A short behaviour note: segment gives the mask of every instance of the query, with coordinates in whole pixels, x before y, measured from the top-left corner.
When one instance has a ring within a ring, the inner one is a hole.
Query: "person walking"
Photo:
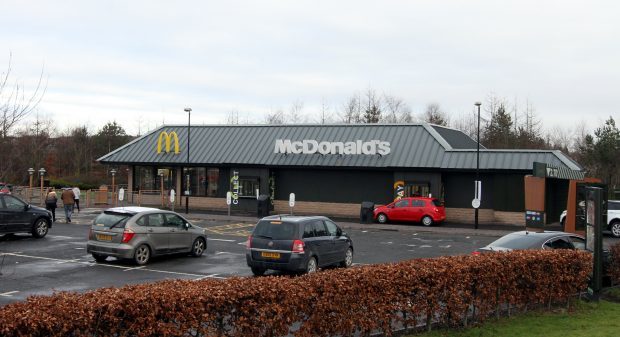
[[[75,196],[72,189],[67,187],[64,187],[61,196],[61,198],[63,202],[66,220],[67,223],[71,223],[71,219],[73,211],[73,209],[75,201]]]
[[[75,186],[77,187],[73,187],[72,191],[73,191],[75,198],[74,196],[75,206],[77,208],[78,214],[80,211],[80,204],[79,206],[80,195],[81,191],[80,191],[79,187]]]
[[[50,211],[52,214],[52,221],[55,222],[56,220],[55,215],[55,211],[57,207],[57,195],[53,188],[51,187],[50,187],[47,192],[45,200],[46,209]]]

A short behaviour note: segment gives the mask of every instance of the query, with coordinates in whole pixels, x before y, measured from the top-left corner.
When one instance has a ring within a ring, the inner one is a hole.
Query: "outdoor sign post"
[[[293,215],[293,209],[295,205],[295,195],[294,193],[290,193],[289,200],[289,205],[291,209],[291,215]]]
[[[232,196],[232,192],[230,191],[229,190],[226,194],[226,200],[228,212],[228,216],[230,217],[231,210]]]
[[[588,296],[590,300],[595,301],[599,300],[602,283],[603,248],[602,241],[603,208],[602,193],[602,189],[598,187],[586,187],[586,249],[594,254],[592,273],[588,287]]]
[[[124,193],[124,188],[120,188],[118,194],[118,200],[120,201],[121,205],[121,207],[123,207]]]
[[[171,189],[169,198],[172,210],[173,211],[174,211],[175,203],[175,195],[176,193],[174,189]]]

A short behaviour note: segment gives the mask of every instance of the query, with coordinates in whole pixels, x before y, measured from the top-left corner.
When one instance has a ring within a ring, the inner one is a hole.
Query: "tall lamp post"
[[[116,206],[115,189],[115,175],[117,171],[115,169],[111,169],[110,172],[112,176],[112,196],[113,202]]]
[[[475,196],[473,203],[475,210],[475,229],[478,229],[479,218],[478,210],[480,206],[481,200],[480,191],[481,193],[481,184],[479,180],[479,165],[480,159],[479,161],[480,145],[480,110],[481,102],[475,102],[475,106],[477,106],[478,113],[477,120],[477,144],[476,161]]]
[[[187,139],[187,165],[186,184],[186,188],[185,192],[186,198],[185,213],[188,214],[189,210],[189,205],[190,183],[190,173],[189,169],[190,159],[190,129],[191,113],[192,109],[190,108],[185,108],[184,111],[188,113],[188,125],[187,130],[188,134]]]
[[[35,171],[32,167],[27,170],[27,171],[29,174],[29,201],[32,202],[32,198],[33,192],[32,190],[33,186],[33,175]]]
[[[40,205],[43,205],[44,195],[44,176],[46,172],[47,171],[43,168],[40,168],[38,172],[39,172],[40,176]]]

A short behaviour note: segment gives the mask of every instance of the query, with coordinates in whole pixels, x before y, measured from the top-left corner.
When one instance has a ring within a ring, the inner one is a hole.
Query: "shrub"
[[[620,242],[611,246],[609,250],[609,267],[608,272],[610,277],[613,284],[620,284]]]
[[[382,331],[390,336],[395,326],[411,327],[430,322],[446,325],[460,325],[466,317],[482,321],[495,311],[564,299],[584,289],[591,269],[591,255],[583,252],[565,250],[561,251],[526,251],[410,260],[404,262],[325,271],[301,277],[285,277],[233,278],[225,280],[173,280],[114,288],[104,288],[82,294],[63,292],[48,296],[33,296],[23,302],[10,304],[0,309],[0,335],[5,336],[241,336],[306,336],[368,334],[373,331]]]

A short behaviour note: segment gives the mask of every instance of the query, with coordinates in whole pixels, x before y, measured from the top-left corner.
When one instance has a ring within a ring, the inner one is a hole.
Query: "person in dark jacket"
[[[55,216],[55,211],[57,207],[57,198],[58,200],[56,193],[52,187],[50,187],[47,192],[45,199],[45,201],[46,209],[50,211],[52,214],[52,218],[54,222],[56,221]]]
[[[71,223],[71,219],[73,211],[73,209],[75,201],[75,196],[72,189],[67,187],[64,187],[61,196],[61,198],[63,202],[66,220],[67,223]]]

